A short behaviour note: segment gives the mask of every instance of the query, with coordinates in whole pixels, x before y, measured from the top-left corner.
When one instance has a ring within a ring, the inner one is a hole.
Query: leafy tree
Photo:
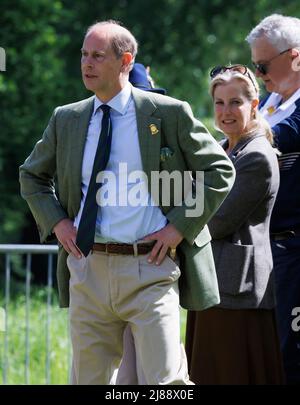
[[[0,171],[1,175],[0,192],[1,197],[0,204],[0,242],[16,242],[20,237],[19,233],[24,225],[26,206],[19,196],[18,168],[31,151],[34,142],[38,140],[53,108],[56,104],[65,103],[69,81],[64,72],[66,61],[60,55],[70,39],[67,35],[58,35],[57,23],[68,13],[62,8],[61,2],[57,1],[44,0],[40,1],[36,0],[29,2],[25,0],[15,1],[2,0],[2,11],[0,19],[1,32],[2,36],[1,45],[6,51],[6,71],[0,75],[0,112],[1,116],[0,149]]]
[[[81,99],[89,95],[82,84],[80,74],[80,50],[84,33],[88,26],[97,20],[114,19],[119,20],[132,31],[139,41],[140,48],[137,60],[149,66],[157,85],[165,87],[170,95],[190,102],[196,115],[203,118],[212,116],[211,101],[208,94],[208,71],[217,64],[242,63],[250,65],[250,52],[244,36],[265,16],[275,12],[300,17],[298,1],[261,0],[257,3],[246,0],[130,0],[97,1],[89,0],[85,2],[70,0],[2,0],[0,20],[1,32],[0,46],[6,49],[7,61],[6,72],[0,73],[0,231],[0,243],[21,241],[26,224],[33,225],[26,203],[19,197],[18,168],[31,151],[34,144],[40,137],[54,107]],[[32,227],[26,228],[27,235]]]

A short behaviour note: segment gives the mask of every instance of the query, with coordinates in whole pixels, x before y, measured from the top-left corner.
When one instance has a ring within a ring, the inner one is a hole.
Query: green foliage
[[[1,197],[0,208],[0,221],[1,227],[0,242],[14,242],[18,240],[18,233],[24,224],[24,202],[19,198],[18,169],[20,164],[30,152],[35,141],[39,139],[53,107],[58,103],[64,102],[65,96],[66,77],[62,74],[66,61],[60,57],[60,52],[67,43],[67,36],[58,34],[56,24],[63,16],[60,2],[44,1],[13,1],[3,0],[0,21],[2,38],[1,45],[6,50],[6,72],[2,73],[0,89],[1,108],[0,157],[0,168],[1,174],[0,193]]]
[[[5,330],[5,324],[6,314],[4,308],[0,307],[0,332],[4,332]]]
[[[1,34],[0,45],[6,52],[6,72],[0,72],[0,243],[11,243],[19,241],[28,216],[28,210],[25,203],[19,196],[18,167],[30,153],[35,142],[40,138],[52,111],[56,106],[78,100],[88,95],[81,82],[80,71],[80,49],[84,33],[88,26],[96,21],[112,18],[122,21],[137,37],[140,47],[137,60],[151,67],[151,73],[157,85],[165,87],[169,95],[189,101],[197,117],[212,117],[211,101],[208,92],[208,72],[212,66],[229,62],[250,64],[250,53],[244,37],[258,21],[267,15],[276,12],[300,17],[298,1],[264,0],[253,2],[246,0],[130,0],[99,1],[89,0],[84,2],[67,0],[2,0],[0,19]]]
[[[185,343],[185,337],[186,327],[187,311],[185,309],[181,308],[180,318],[181,330],[181,342]]]

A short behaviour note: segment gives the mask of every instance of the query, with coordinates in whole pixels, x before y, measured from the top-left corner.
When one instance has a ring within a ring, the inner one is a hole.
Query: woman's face
[[[241,136],[250,131],[253,119],[253,113],[258,104],[258,100],[249,101],[245,95],[245,88],[246,84],[237,79],[234,79],[225,84],[219,84],[215,87],[214,94],[214,104],[215,120],[218,127],[228,136]]]

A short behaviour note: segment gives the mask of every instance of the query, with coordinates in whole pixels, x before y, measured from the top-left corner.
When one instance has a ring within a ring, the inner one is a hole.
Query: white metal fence
[[[33,330],[31,323],[31,316],[32,266],[32,256],[37,254],[48,255],[48,263],[45,269],[40,269],[47,272],[47,285],[45,289],[45,294],[40,312],[44,311],[43,321],[44,325],[37,325],[43,328],[42,339],[45,339],[43,346],[45,353],[36,353],[38,358],[37,362],[45,376],[41,379],[36,377],[34,378],[40,380],[40,384],[49,384],[53,383],[51,373],[51,361],[54,356],[52,349],[52,340],[57,338],[50,332],[56,320],[53,314],[53,300],[54,296],[53,285],[53,260],[58,250],[58,246],[48,245],[0,245],[0,258],[2,255],[2,268],[5,274],[1,279],[5,281],[0,287],[0,295],[2,311],[3,332],[0,332],[0,366],[2,373],[2,384],[12,384],[16,383],[10,376],[11,357],[14,352],[14,357],[18,359],[14,368],[22,368],[23,381],[19,378],[17,383],[23,384],[37,384],[30,378],[31,366],[31,334],[38,332]],[[10,318],[13,316],[11,308],[13,304],[11,296],[12,276],[12,258],[16,255],[22,255],[26,257],[24,272],[24,297],[22,297],[22,305],[21,312],[24,316],[22,323],[24,327],[18,326],[19,320]],[[64,338],[61,350],[66,352],[67,374],[69,374],[70,366],[70,348],[68,332],[67,333],[67,344]],[[18,328],[21,335],[16,339],[23,341],[24,347],[18,349],[16,344],[12,337],[12,327]],[[68,331],[67,318],[65,316],[66,324],[62,326],[62,330]],[[20,351],[19,359],[16,351]],[[67,383],[67,377],[65,381],[59,383]],[[62,339],[62,336],[57,336],[58,339]],[[20,369],[15,371],[20,374]],[[60,361],[62,356],[58,354]],[[43,368],[40,363],[44,362]]]

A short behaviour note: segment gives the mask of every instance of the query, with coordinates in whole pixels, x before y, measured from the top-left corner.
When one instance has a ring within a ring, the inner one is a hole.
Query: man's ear
[[[300,53],[298,48],[292,48],[291,50],[291,54],[293,59],[297,57],[299,57]]]
[[[298,48],[292,48],[291,52],[292,54],[292,64],[291,66],[293,71],[295,72],[299,72],[300,70],[300,52]]]
[[[129,68],[133,59],[133,55],[129,52],[124,52],[122,56],[122,61],[121,72],[128,72],[129,70]]]

